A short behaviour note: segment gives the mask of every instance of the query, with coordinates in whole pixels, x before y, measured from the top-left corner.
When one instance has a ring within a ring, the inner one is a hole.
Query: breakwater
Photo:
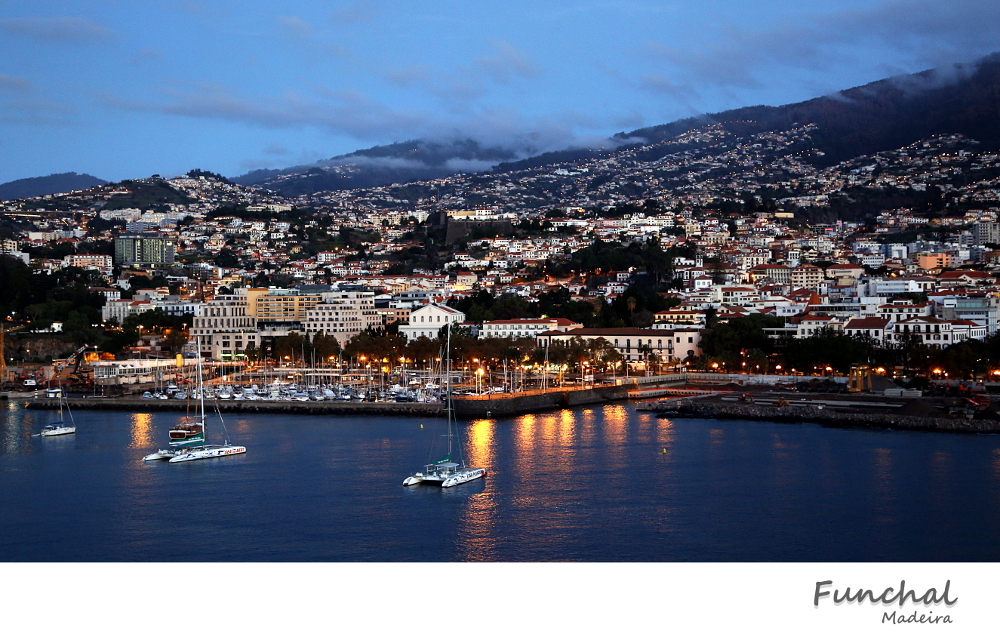
[[[729,404],[716,401],[686,401],[672,402],[655,411],[665,416],[679,416],[683,417],[749,420],[776,422],[814,422],[828,427],[851,428],[877,428],[906,430],[992,434],[1000,432],[1000,420],[973,420],[912,416],[882,412],[862,411],[856,412],[825,409],[815,406],[792,405],[783,407],[754,404]]]
[[[516,415],[627,399],[628,386],[596,386],[574,389],[559,388],[516,393],[454,398],[455,415],[460,418],[496,418]]]
[[[222,412],[296,414],[369,415],[402,416],[435,416],[443,414],[443,406],[439,403],[408,403],[324,401],[318,402],[282,401],[220,401],[211,406],[212,411],[216,406]],[[117,410],[138,412],[157,411],[186,411],[195,409],[184,401],[131,398],[93,398],[64,398],[64,404],[75,410]],[[58,399],[38,398],[27,404],[28,409],[58,410]]]

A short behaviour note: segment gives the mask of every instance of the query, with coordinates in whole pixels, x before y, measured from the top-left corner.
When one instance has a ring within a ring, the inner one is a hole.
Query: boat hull
[[[467,468],[454,474],[446,479],[441,485],[442,489],[452,487],[486,477],[486,470],[482,468]]]
[[[75,434],[76,428],[71,426],[43,430],[40,435],[44,437],[53,436],[58,436],[62,435]]]
[[[423,484],[445,488],[453,487],[482,478],[486,478],[487,470],[480,468],[464,468],[459,470],[448,472],[417,473],[403,480],[403,486],[409,486]]]
[[[182,453],[178,451],[166,449],[162,449],[143,457],[143,461],[168,460]]]
[[[243,446],[224,445],[222,446],[207,446],[203,449],[186,452],[169,459],[169,463],[175,463],[191,461],[228,456],[246,453],[247,448]]]

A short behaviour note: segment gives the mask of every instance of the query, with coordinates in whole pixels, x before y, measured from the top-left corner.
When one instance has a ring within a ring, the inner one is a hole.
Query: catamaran
[[[57,394],[58,400],[58,420],[45,426],[40,433],[42,437],[75,434],[76,430],[75,421],[69,408],[68,404],[65,406],[66,412],[69,416],[72,425],[66,425],[63,418],[64,404],[64,399],[60,384]]]
[[[476,468],[466,467],[461,453],[462,447],[460,442],[458,448],[458,461],[453,461],[453,451],[454,425],[451,386],[450,361],[450,324],[448,324],[446,356],[447,365],[446,384],[446,399],[445,408],[447,424],[448,451],[446,456],[437,461],[427,464],[422,472],[417,472],[403,480],[403,486],[411,486],[425,483],[446,488],[466,483],[486,476],[487,470],[483,468]]]
[[[206,393],[204,388],[200,342],[199,338],[198,343],[198,378],[199,416],[197,420],[184,422],[169,431],[170,442],[171,448],[159,450],[146,456],[143,460],[167,460],[172,463],[190,461],[246,453],[246,447],[233,445],[225,437],[223,445],[205,445],[205,426],[206,422],[204,401]],[[225,427],[220,415],[220,423],[224,436],[226,436]]]

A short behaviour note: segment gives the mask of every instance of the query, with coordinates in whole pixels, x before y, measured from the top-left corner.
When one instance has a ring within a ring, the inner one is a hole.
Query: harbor
[[[460,389],[452,399],[456,417],[463,419],[502,418],[584,406],[629,401],[634,402],[637,410],[684,417],[816,423],[836,427],[864,427],[949,432],[1000,433],[1000,415],[990,407],[987,392],[977,397],[924,396],[918,391],[891,389],[881,392],[848,392],[846,379],[823,379],[821,384],[814,379],[798,383],[805,388],[816,386],[813,392],[787,384],[788,378],[695,373],[681,373],[660,376],[618,378],[605,383],[572,384],[510,392],[484,392],[479,394]],[[220,412],[254,414],[367,415],[422,417],[443,415],[441,400],[414,401],[402,396],[400,400],[324,400],[315,392],[312,400],[283,398],[277,401],[235,393],[224,400],[213,395],[209,404]],[[71,409],[146,412],[190,412],[192,401],[129,394],[115,397],[70,396],[62,400]],[[19,393],[9,400],[23,402],[29,410],[54,410],[59,400],[40,391],[33,393]],[[997,390],[991,383],[986,390]]]
[[[71,437],[32,437],[54,414],[10,403],[1,422],[0,558],[7,561],[251,562],[518,561],[990,561],[1000,559],[995,501],[1000,485],[995,466],[999,438],[877,429],[820,428],[816,423],[716,418],[660,418],[627,402],[588,405],[502,418],[459,421],[467,463],[489,471],[487,478],[448,489],[401,485],[405,478],[428,461],[428,450],[445,442],[445,417],[296,414],[222,414],[232,439],[248,449],[245,454],[181,464],[142,461],[184,417],[176,412],[74,410],[77,432]],[[448,529],[431,542],[413,529]],[[209,442],[219,442],[217,419],[210,418]]]

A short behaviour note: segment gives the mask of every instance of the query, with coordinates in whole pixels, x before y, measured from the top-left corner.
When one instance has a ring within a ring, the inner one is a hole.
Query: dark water
[[[1000,561],[1000,437],[833,429],[813,425],[701,420],[662,420],[619,404],[462,424],[469,462],[490,469],[488,479],[449,489],[401,486],[402,479],[426,463],[432,443],[441,441],[441,422],[389,417],[226,416],[232,440],[250,448],[247,455],[179,464],[140,460],[166,441],[166,429],[180,419],[176,413],[76,412],[77,435],[44,439],[30,437],[49,421],[51,415],[0,402],[0,556],[1,561],[981,561]]]

